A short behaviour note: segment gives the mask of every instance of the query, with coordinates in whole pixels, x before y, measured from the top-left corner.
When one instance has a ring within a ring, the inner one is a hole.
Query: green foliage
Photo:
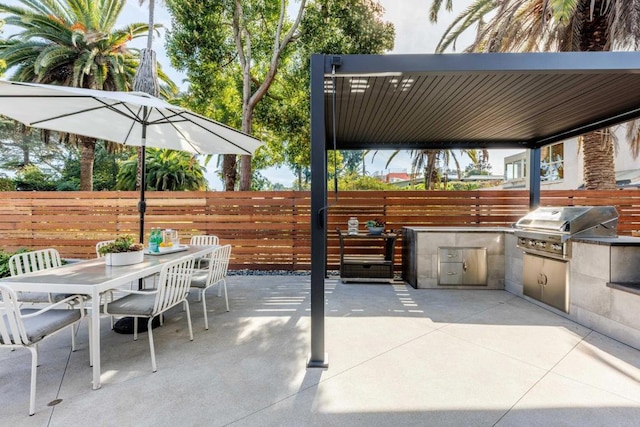
[[[144,23],[131,24],[119,29],[113,27],[126,2],[122,0],[87,0],[80,2],[69,0],[54,2],[43,0],[21,0],[23,8],[0,3],[0,11],[5,13],[6,24],[21,29],[14,37],[0,46],[0,58],[6,61],[8,69],[13,69],[13,79],[18,80],[106,90],[128,90],[138,62],[134,52],[126,48],[126,44],[134,38],[145,36],[148,28]]]
[[[135,252],[143,250],[143,245],[139,243],[134,243],[134,237],[130,235],[124,235],[118,237],[112,242],[106,244],[98,249],[98,252],[102,255],[109,253],[114,253]]]
[[[14,180],[10,178],[6,177],[0,177],[0,191],[14,191],[16,190],[16,186]]]
[[[338,179],[338,189],[343,191],[354,190],[398,190],[397,187],[379,180],[370,176],[362,176],[355,173],[350,174],[346,174]],[[328,187],[332,192],[334,188],[333,180],[328,182]]]
[[[34,165],[28,165],[20,169],[16,174],[15,183],[17,191],[56,191],[56,179],[51,175],[44,173],[41,169]]]
[[[127,48],[127,43],[133,39],[147,35],[148,27],[147,23],[133,23],[120,28],[114,26],[125,4],[125,0],[61,0],[57,1],[43,0],[20,0],[21,6],[0,3],[0,10],[8,26],[16,27],[17,32],[8,40],[0,41],[0,60],[5,61],[13,80],[115,91],[131,91],[133,78],[139,62],[138,50]],[[82,138],[85,148],[81,162],[83,176],[92,177],[90,172],[94,163],[92,145],[96,144],[94,139],[69,136],[65,140],[77,144]],[[80,186],[88,190],[94,188],[90,178]],[[159,69],[159,77],[169,83],[168,78]],[[71,188],[73,184],[67,183],[63,188]]]
[[[206,189],[206,180],[204,176],[204,169],[193,155],[185,152],[170,150],[164,150],[152,148],[147,148],[146,155],[146,189],[160,191],[193,191]],[[135,190],[136,186],[137,162],[137,156],[134,156],[120,163],[120,167],[117,177],[116,190]]]
[[[109,147],[109,144],[99,141],[96,145],[94,166],[93,171],[93,191],[107,191],[116,189],[116,178],[119,170],[118,161],[126,160],[130,156],[130,152],[134,152],[134,149],[126,150],[113,150],[113,148],[119,148],[124,146]],[[58,184],[58,191],[77,191],[80,187],[80,155],[79,150],[74,149],[66,160],[62,169],[60,182]]]
[[[385,226],[385,222],[382,220],[378,218],[374,218],[376,219],[369,220],[366,222],[366,226],[369,227],[383,227]]]
[[[275,141],[281,145],[279,151],[284,153],[284,163],[288,166],[301,178],[308,174],[310,166],[310,102],[309,95],[310,77],[309,72],[311,54],[317,53],[330,54],[380,54],[393,49],[395,34],[393,24],[383,21],[382,16],[383,9],[377,1],[367,0],[318,0],[310,2],[307,6],[300,30],[300,38],[296,45],[295,57],[281,72],[286,76],[282,80],[285,84],[283,90],[285,94],[271,120],[278,121],[279,126],[273,130],[280,137]],[[299,181],[298,186],[304,188],[304,183]],[[353,164],[348,160],[347,169]]]
[[[503,1],[487,0],[475,0],[470,6],[457,16],[442,36],[436,51],[442,52],[455,43],[460,35],[472,28],[477,28],[475,42],[466,50],[471,51],[497,52],[546,51],[595,51],[621,49],[636,49],[640,40],[640,28],[636,25],[640,4],[640,0],[620,0],[594,1],[584,0],[546,1],[543,6],[537,1],[507,0]],[[436,21],[443,0],[431,0],[431,21]]]

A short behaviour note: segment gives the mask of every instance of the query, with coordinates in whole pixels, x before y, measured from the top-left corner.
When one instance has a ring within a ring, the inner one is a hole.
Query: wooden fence
[[[147,197],[146,230],[156,227],[177,229],[184,243],[194,234],[216,234],[225,243],[233,244],[231,268],[303,270],[310,268],[310,192],[148,192]],[[3,192],[0,202],[0,248],[10,252],[22,247],[32,248],[57,247],[66,258],[89,258],[95,256],[94,246],[97,241],[110,239],[119,234],[138,234],[137,192]],[[483,191],[357,191],[339,192],[337,201],[332,193],[328,199],[328,268],[337,269],[339,252],[336,228],[346,229],[347,220],[353,215],[359,218],[362,230],[367,219],[380,218],[386,221],[387,228],[399,229],[403,226],[509,226],[528,211],[528,191]],[[630,235],[632,230],[640,230],[640,190],[592,191],[542,191],[542,206],[615,205],[620,215],[618,231],[620,235]],[[401,265],[401,241],[396,251],[396,265]],[[373,252],[379,248],[371,247],[363,250]]]

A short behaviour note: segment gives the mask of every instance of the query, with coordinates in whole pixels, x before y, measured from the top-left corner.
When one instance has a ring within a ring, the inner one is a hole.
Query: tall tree
[[[0,3],[0,12],[4,14],[5,23],[21,30],[0,46],[0,59],[6,61],[7,68],[14,71],[12,79],[16,80],[94,89],[127,91],[131,89],[131,83],[137,64],[136,55],[125,47],[131,39],[147,34],[147,25],[142,23],[128,25],[120,29],[113,28],[126,1],[122,0],[85,0],[81,1],[67,0],[52,1],[48,0],[18,0],[22,7]],[[93,168],[96,139],[77,136],[72,138],[81,147],[81,190],[91,191],[93,186]]]
[[[383,20],[383,9],[379,2],[371,0],[313,0],[308,3],[300,29],[300,39],[296,42],[297,49],[291,61],[287,62],[281,71],[284,76],[280,100],[274,100],[278,107],[269,112],[282,145],[281,151],[285,153],[285,162],[298,175],[298,187],[302,188],[303,177],[309,177],[310,159],[310,99],[309,95],[310,79],[310,58],[313,53],[332,54],[381,54],[394,48],[395,30],[393,24]]]
[[[454,45],[460,34],[476,26],[476,40],[465,50],[478,52],[531,51],[604,51],[616,49],[637,49],[640,45],[640,0],[580,0],[560,1],[538,0],[476,0],[461,14],[457,17],[444,33],[437,48],[441,52]],[[610,130],[587,133],[581,137],[584,156],[584,169],[585,189],[615,189],[614,150],[614,141]],[[628,135],[633,153],[637,154],[640,149],[640,126],[630,123]],[[442,0],[431,0],[430,20],[436,22],[442,4]],[[453,0],[447,0],[446,9],[451,10]]]
[[[229,0],[224,1],[208,0],[170,0],[166,3],[173,17],[173,25],[168,37],[169,52],[175,64],[181,69],[186,69],[190,80],[202,78],[197,84],[200,90],[207,90],[202,82],[212,78],[203,75],[203,71],[216,73],[227,66],[239,70],[239,81],[242,95],[241,130],[248,134],[253,134],[253,119],[255,108],[267,94],[276,77],[279,64],[289,44],[293,40],[303,15],[306,0],[301,0],[297,14],[293,20],[287,18],[287,0],[276,2]],[[224,155],[223,170],[226,191],[234,190],[237,177],[236,155]],[[240,156],[240,190],[249,190],[251,181],[251,156]],[[204,56],[205,52],[213,55]]]

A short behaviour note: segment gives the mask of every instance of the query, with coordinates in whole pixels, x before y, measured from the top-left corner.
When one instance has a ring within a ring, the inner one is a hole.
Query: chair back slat
[[[214,284],[225,278],[227,274],[231,251],[231,245],[225,245],[220,247],[215,248],[211,253],[210,269],[207,284],[210,285]]]
[[[214,235],[193,235],[190,240],[190,245],[205,246],[211,246],[219,244],[219,238]]]
[[[104,254],[100,254],[99,249],[102,247],[114,242],[114,240],[109,240],[105,241],[101,241],[96,243],[95,248],[97,258],[102,258],[106,256]]]
[[[2,299],[0,302],[0,336],[4,345],[27,345],[29,344],[26,332],[20,313],[20,304],[14,291],[4,285],[0,285],[0,294]]]
[[[59,267],[62,265],[61,258],[58,251],[52,248],[33,251],[13,255],[9,260],[9,267],[11,276],[16,276],[32,272]]]
[[[194,257],[188,257],[186,258],[177,260],[164,265],[161,271],[158,283],[158,289],[154,309],[155,314],[161,312],[171,307],[184,300],[185,296],[189,291],[194,265]]]

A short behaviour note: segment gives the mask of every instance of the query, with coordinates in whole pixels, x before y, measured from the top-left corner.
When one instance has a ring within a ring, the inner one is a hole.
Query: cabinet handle
[[[463,271],[467,272],[465,271],[467,271],[467,267],[466,260],[463,260],[463,264],[462,265]]]
[[[454,275],[457,273],[453,272],[447,272],[447,275]]]

